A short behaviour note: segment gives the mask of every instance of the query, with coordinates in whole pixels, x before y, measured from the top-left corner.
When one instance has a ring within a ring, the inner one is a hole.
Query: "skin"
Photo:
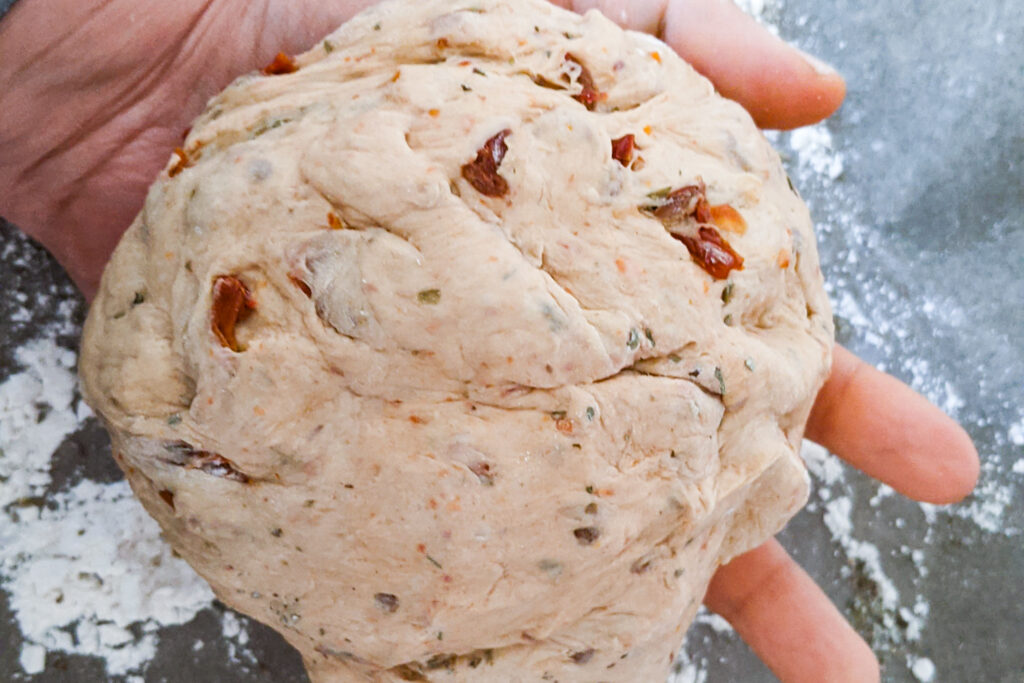
[[[0,25],[0,109],[6,118],[0,134],[0,212],[52,251],[89,299],[95,293],[103,267],[117,241],[141,207],[147,188],[206,101],[236,76],[267,64],[277,52],[298,53],[373,0],[189,0],[141,5],[134,0],[21,0]],[[953,503],[972,491],[980,469],[976,451],[965,431],[914,391],[837,346],[832,374],[816,400],[806,434],[853,465],[911,498],[934,503]],[[841,77],[773,36],[726,0],[560,0],[556,3],[579,12],[595,7],[626,27],[656,33],[716,84],[720,92],[744,105],[761,127],[790,128],[813,123],[830,115],[841,103],[846,89]],[[880,679],[875,656],[816,585],[774,540],[722,566],[709,587],[705,603],[729,621],[777,677],[786,682],[868,682]]]

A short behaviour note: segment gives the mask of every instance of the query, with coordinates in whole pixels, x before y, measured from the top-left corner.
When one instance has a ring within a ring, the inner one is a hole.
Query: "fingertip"
[[[961,501],[975,490],[980,474],[980,459],[972,440],[965,430],[948,417],[943,425],[937,426],[936,441],[944,444],[944,453],[936,461],[936,468],[932,475],[935,481],[928,489],[929,495],[923,495],[920,499],[933,504],[951,504]]]
[[[669,5],[664,18],[664,38],[676,51],[713,82],[721,94],[742,104],[760,127],[788,129],[816,123],[834,113],[842,103],[846,90],[845,81],[833,68],[791,46],[772,34],[728,0],[683,0]]]

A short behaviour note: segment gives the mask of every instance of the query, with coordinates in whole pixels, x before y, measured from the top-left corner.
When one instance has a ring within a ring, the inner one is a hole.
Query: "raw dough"
[[[622,31],[595,11],[580,17],[536,0],[410,1],[381,4],[356,17],[277,75],[248,74],[212,100],[155,186],[110,263],[86,326],[81,369],[86,395],[111,432],[115,457],[169,540],[229,605],[278,629],[301,652],[314,681],[662,681],[717,565],[769,538],[804,503],[808,483],[797,452],[809,407],[829,368],[832,328],[808,213],[752,120],[661,43],[645,35]]]

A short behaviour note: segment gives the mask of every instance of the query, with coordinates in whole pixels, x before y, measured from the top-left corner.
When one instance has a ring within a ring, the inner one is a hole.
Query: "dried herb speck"
[[[375,603],[378,608],[387,613],[392,613],[396,612],[399,606],[399,600],[395,595],[388,593],[376,593],[374,596]]]
[[[600,537],[600,530],[596,527],[591,526],[587,527],[579,527],[572,532],[580,545],[591,545]]]
[[[722,291],[721,298],[723,303],[728,304],[733,297],[734,287],[734,283],[730,282],[725,285]]]
[[[440,302],[441,297],[441,293],[439,289],[427,289],[418,292],[417,297],[418,302],[422,304],[434,305]]]
[[[581,665],[588,663],[593,657],[595,653],[595,649],[591,648],[586,649],[586,650],[575,652],[570,655],[570,659],[576,664]]]
[[[629,349],[633,350],[637,350],[640,341],[639,332],[634,328],[630,330],[628,335],[626,344]]]
[[[715,367],[714,374],[719,383],[720,392],[723,396],[726,392],[726,388],[724,379],[722,371],[720,367]]]

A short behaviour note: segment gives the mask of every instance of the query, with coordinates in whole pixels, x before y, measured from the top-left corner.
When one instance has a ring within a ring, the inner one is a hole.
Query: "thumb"
[[[832,68],[789,45],[768,31],[729,0],[675,0],[667,4],[662,22],[662,38],[697,70],[712,81],[721,94],[738,102],[748,110],[759,126],[767,128],[793,128],[818,122],[833,113],[840,106],[845,94],[845,84],[841,76]]]

